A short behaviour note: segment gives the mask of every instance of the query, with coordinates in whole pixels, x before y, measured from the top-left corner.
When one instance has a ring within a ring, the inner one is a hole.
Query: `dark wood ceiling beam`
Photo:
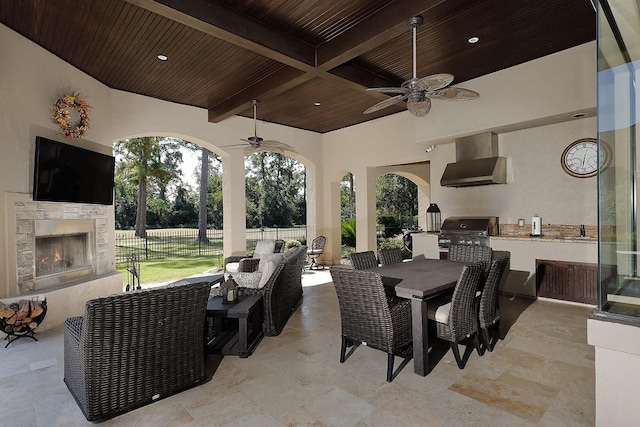
[[[271,59],[304,71],[312,71],[315,67],[315,51],[314,47],[297,39],[289,37],[242,16],[214,2],[188,2],[177,0],[124,0],[129,3],[201,31],[217,38],[234,44]]]
[[[242,112],[251,107],[250,101],[257,99],[261,101],[265,101],[289,90],[312,79],[314,76],[297,69],[289,67],[284,67],[266,78],[256,82],[240,91],[235,96],[215,105],[208,109],[208,121],[214,123],[219,122],[231,116]]]
[[[318,69],[329,70],[365,53],[408,31],[407,20],[414,16],[422,15],[426,22],[436,19],[444,13],[462,4],[470,2],[467,0],[402,0],[393,2],[346,32],[330,41],[317,47],[317,59]]]

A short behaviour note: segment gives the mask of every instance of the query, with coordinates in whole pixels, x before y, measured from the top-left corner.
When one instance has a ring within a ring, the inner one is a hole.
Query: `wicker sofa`
[[[239,295],[258,294],[263,295],[264,310],[263,333],[267,336],[274,336],[279,335],[302,297],[302,287],[301,278],[306,259],[307,246],[300,246],[283,253],[283,259],[276,267],[264,286],[258,289],[254,288],[239,287]]]
[[[197,385],[205,379],[204,330],[206,310],[211,284],[207,283],[180,284],[96,298],[86,302],[84,317],[70,317],[65,321],[64,334],[64,380],[88,421],[104,420]]]

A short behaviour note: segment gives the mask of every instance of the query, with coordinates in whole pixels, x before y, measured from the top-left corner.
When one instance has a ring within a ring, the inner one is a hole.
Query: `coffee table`
[[[262,295],[239,296],[239,302],[232,304],[223,303],[223,298],[219,296],[209,299],[207,306],[207,352],[212,354],[237,355],[241,358],[247,358],[253,353],[263,336],[262,324],[263,320],[263,306]]]

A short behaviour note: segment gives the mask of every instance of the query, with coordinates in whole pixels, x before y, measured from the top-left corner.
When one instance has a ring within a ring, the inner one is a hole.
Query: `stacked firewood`
[[[8,305],[0,301],[0,325],[3,325],[3,332],[8,334],[26,332],[30,331],[36,328],[39,323],[36,319],[43,313],[44,309],[41,303],[36,300],[22,300]]]

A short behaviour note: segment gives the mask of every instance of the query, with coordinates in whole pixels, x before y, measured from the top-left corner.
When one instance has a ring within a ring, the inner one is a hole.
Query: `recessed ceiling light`
[[[573,118],[582,118],[587,116],[587,114],[583,112],[579,112],[581,113],[576,113],[571,116]]]
[[[468,39],[468,43],[473,44],[477,43],[479,40],[479,38],[475,36],[473,37],[472,37]]]
[[[158,57],[157,58],[162,61],[167,61],[168,59],[168,57],[166,55],[160,54],[156,56]]]
[[[314,106],[321,106],[322,105],[321,102],[314,102]]]

